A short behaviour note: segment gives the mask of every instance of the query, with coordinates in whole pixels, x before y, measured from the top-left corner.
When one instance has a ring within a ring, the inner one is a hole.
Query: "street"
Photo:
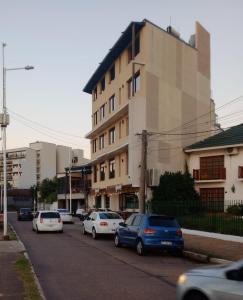
[[[195,268],[198,264],[185,259],[166,254],[156,253],[149,253],[149,255],[144,257],[139,257],[133,249],[125,248],[115,248],[113,242],[113,238],[101,237],[97,240],[93,240],[90,235],[83,236],[81,232],[81,224],[79,220],[75,218],[75,224],[64,224],[64,234],[54,233],[45,233],[37,234],[32,231],[32,222],[24,221],[20,222],[16,220],[16,214],[10,212],[9,219],[26,248],[34,267],[36,273],[47,299],[55,300],[56,299],[129,299],[175,299],[176,283],[178,276],[183,272],[191,268]]]

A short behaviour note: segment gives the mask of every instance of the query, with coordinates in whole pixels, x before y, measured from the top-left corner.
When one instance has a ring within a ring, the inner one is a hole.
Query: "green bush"
[[[243,216],[243,204],[238,204],[240,205],[234,205],[228,206],[227,211],[227,213],[238,216]]]

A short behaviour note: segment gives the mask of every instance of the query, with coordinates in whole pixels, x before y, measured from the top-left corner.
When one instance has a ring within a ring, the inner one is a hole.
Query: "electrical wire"
[[[17,116],[23,119],[28,122],[38,125],[40,127],[42,127],[50,131],[52,131],[56,133],[60,133],[59,134],[68,136],[77,138],[81,139],[85,139],[85,137],[80,137],[82,136],[75,135],[68,133],[53,129],[37,122],[27,118],[23,116],[18,113],[17,113],[12,110],[8,109],[8,111]]]
[[[67,142],[71,144],[72,145],[74,145],[80,147],[80,145],[76,143],[68,141],[69,140],[65,140],[58,137],[56,137],[40,130],[33,127],[25,123],[21,120],[20,120],[17,118],[12,116],[13,119],[25,126],[32,129],[33,130],[41,134],[49,137],[55,140],[57,140],[65,143],[66,144]]]

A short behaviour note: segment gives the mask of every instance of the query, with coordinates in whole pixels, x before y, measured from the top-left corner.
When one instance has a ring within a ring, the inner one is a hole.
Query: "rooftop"
[[[142,20],[144,21],[138,22],[131,22],[114,45],[110,50],[98,67],[93,74],[85,86],[83,90],[85,92],[91,94],[93,89],[102,78],[106,71],[110,68],[113,63],[119,56],[129,45],[131,43],[132,37],[132,31],[133,23],[135,26],[135,34],[136,34],[141,31],[146,22],[151,24],[152,25],[169,34],[169,32],[160,27],[146,19]],[[171,35],[177,38],[188,46],[189,46],[194,49],[196,49],[189,44],[190,43],[187,43],[178,36],[171,34]]]
[[[190,152],[190,150],[194,150],[206,148],[224,147],[228,146],[237,145],[243,144],[243,123],[242,123],[227,130],[219,133],[206,139],[196,143],[189,146],[184,149],[186,152]]]

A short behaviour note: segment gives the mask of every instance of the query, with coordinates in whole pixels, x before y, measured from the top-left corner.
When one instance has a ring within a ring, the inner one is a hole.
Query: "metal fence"
[[[152,212],[157,213],[175,216],[180,224],[183,228],[212,232],[235,235],[243,236],[243,201],[235,200],[213,200],[207,201],[203,200],[191,201],[184,200],[176,201],[170,200],[172,201],[157,201],[152,204]]]

